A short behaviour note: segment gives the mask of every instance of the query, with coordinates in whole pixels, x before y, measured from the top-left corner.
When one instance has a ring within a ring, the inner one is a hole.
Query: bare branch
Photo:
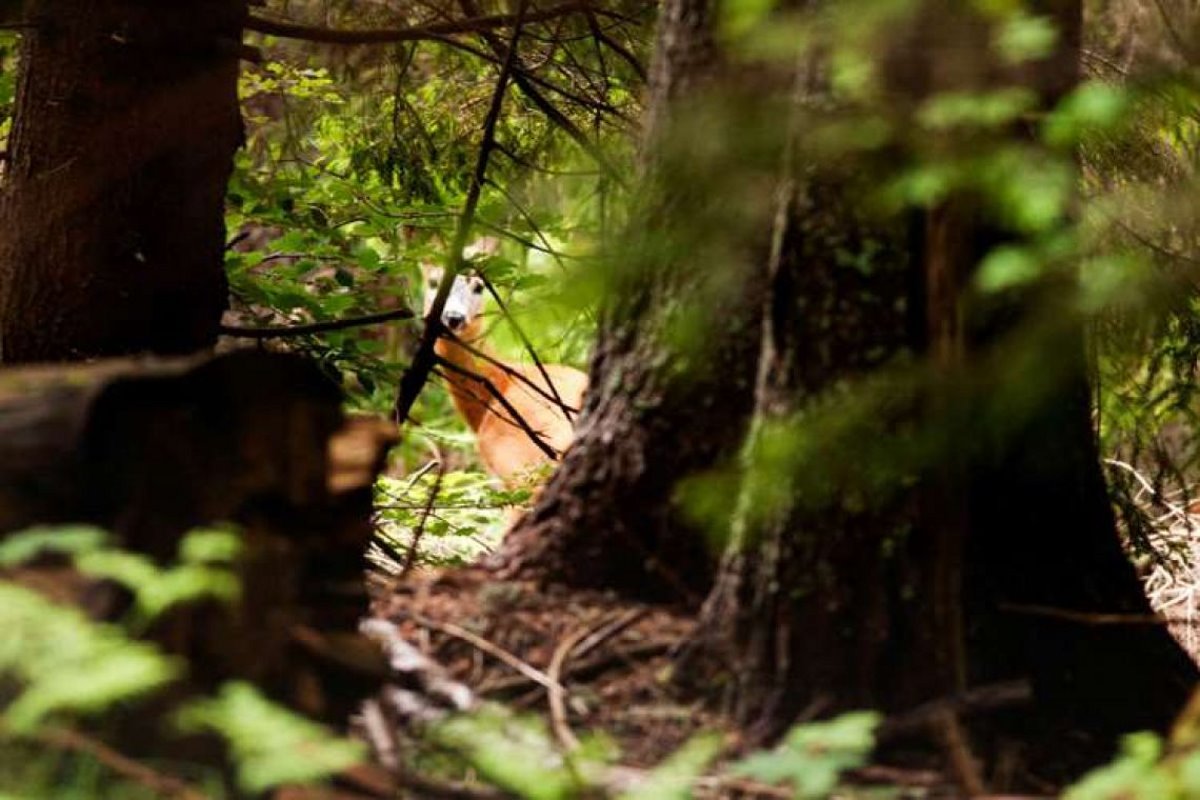
[[[228,325],[220,325],[220,334],[235,337],[261,340],[266,339],[309,335],[370,325],[394,320],[411,319],[416,315],[412,310],[404,308],[355,317],[286,326],[249,327]]]
[[[437,40],[446,35],[489,31],[514,25],[521,19],[526,23],[541,22],[575,14],[593,11],[590,4],[585,2],[571,2],[524,14],[476,15],[465,19],[444,21],[403,28],[359,30],[339,29],[275,20],[253,15],[246,20],[245,29],[263,34],[321,43],[344,45],[387,44],[410,41]]]
[[[478,382],[483,385],[512,418],[534,443],[552,461],[559,460],[559,455],[550,445],[546,443],[542,435],[531,427],[510,402],[489,379],[461,367],[434,354],[434,358],[438,364],[451,371]]]

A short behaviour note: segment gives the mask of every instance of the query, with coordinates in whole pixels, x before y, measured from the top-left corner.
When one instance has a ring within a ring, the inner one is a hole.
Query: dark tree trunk
[[[213,344],[228,294],[223,271],[223,197],[242,130],[236,90],[241,27],[246,13],[246,0],[193,0],[164,4],[119,0],[30,0],[23,15],[35,25],[23,35],[17,103],[0,201],[0,360],[10,363],[151,351],[163,353],[189,352]]]
[[[646,189],[632,234],[608,264],[613,302],[605,309],[590,371],[590,385],[574,443],[533,509],[510,535],[498,559],[512,573],[549,575],[578,585],[601,586],[698,602],[711,579],[714,559],[697,526],[685,520],[675,499],[682,479],[706,470],[732,456],[741,444],[752,407],[761,270],[756,264],[765,236],[743,236],[735,196],[693,190],[698,183],[716,184],[727,165],[702,154],[702,143],[677,135],[667,111],[688,98],[697,84],[706,81],[713,63],[711,3],[706,0],[668,0],[662,8],[656,57],[651,72],[651,109],[643,174]],[[714,129],[705,134],[717,140],[733,132]]]
[[[987,221],[970,196],[956,196],[903,233],[885,221],[865,219],[854,178],[823,165],[786,193],[767,306],[751,463],[770,450],[768,439],[788,435],[808,450],[768,476],[773,504],[756,497],[754,476],[747,478],[734,542],[704,612],[688,666],[723,661],[732,678],[734,711],[758,739],[771,739],[806,709],[828,712],[861,706],[898,710],[1010,678],[1029,681],[1035,701],[1032,729],[1060,748],[1064,731],[1087,731],[1102,750],[1119,731],[1164,726],[1181,707],[1196,677],[1195,668],[1159,626],[1094,626],[1069,618],[1070,612],[1149,612],[1142,590],[1118,543],[1091,429],[1081,321],[1071,307],[1074,285],[1049,281],[1018,296],[971,299],[968,277],[989,246],[1016,236]],[[892,80],[906,80],[900,107],[939,91],[985,89],[998,73],[985,63],[964,70],[961,57],[985,26],[932,2],[912,41]],[[1049,104],[1073,84],[1078,43],[1079,3],[1049,3],[1061,33],[1061,51],[1023,75]],[[908,349],[924,355],[929,368],[917,380],[892,378],[878,367]],[[1057,761],[1067,771],[1087,763],[1099,750],[1082,746]],[[861,273],[845,269],[846,255],[871,257],[872,268]],[[913,313],[905,320],[886,302],[906,295]]]

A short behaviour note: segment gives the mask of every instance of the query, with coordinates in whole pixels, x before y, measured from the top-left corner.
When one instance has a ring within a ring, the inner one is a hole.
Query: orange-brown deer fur
[[[463,373],[442,366],[455,407],[474,432],[482,461],[488,470],[510,486],[519,485],[530,471],[548,462],[548,457],[500,400],[495,397],[489,383],[533,432],[558,455],[564,452],[573,439],[573,420],[581,406],[588,376],[575,368],[554,364],[542,365],[553,386],[553,391],[536,365],[507,364],[503,367],[478,356],[456,341],[442,337],[434,347],[439,357],[461,369]],[[483,284],[478,276],[458,276],[442,313],[442,324],[462,341],[481,353]],[[440,270],[426,269],[426,316],[429,312],[441,275]],[[551,397],[544,397],[511,372],[519,374]],[[556,395],[566,407],[575,410],[570,416],[552,398]],[[475,379],[470,375],[477,375],[488,383]]]

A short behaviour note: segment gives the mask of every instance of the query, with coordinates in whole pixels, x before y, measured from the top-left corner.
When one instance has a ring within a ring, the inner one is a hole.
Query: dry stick
[[[626,666],[637,660],[654,657],[668,653],[674,648],[677,643],[674,639],[642,643],[622,650],[607,652],[587,660],[576,662],[565,670],[567,678],[586,677],[601,673],[614,666]],[[526,688],[533,682],[520,675],[494,680],[480,687],[479,694],[489,696]]]
[[[593,631],[586,626],[582,626],[574,632],[566,637],[556,646],[547,670],[547,676],[554,684],[553,688],[548,688],[547,693],[552,729],[559,744],[565,751],[569,752],[579,749],[580,743],[572,731],[568,721],[565,700],[565,690],[560,680],[564,663],[575,646]]]
[[[470,18],[446,21],[395,29],[350,30],[314,26],[269,19],[252,15],[245,21],[244,28],[258,33],[319,43],[349,45],[366,44],[386,44],[433,39],[452,34],[473,33],[529,23],[545,21],[592,10],[589,3],[576,2],[558,5],[542,10],[525,13],[521,10],[514,14],[474,15]]]
[[[546,674],[506,650],[476,634],[452,623],[436,621],[416,614],[407,614],[408,618],[420,626],[441,632],[466,642],[481,651],[497,659],[548,691],[556,690],[565,693],[565,688]]]
[[[445,471],[444,463],[439,461],[434,482],[424,505],[422,516],[415,531],[399,577],[403,578],[409,574],[415,565],[418,549],[429,519],[433,511],[433,506],[440,491]]]
[[[1010,603],[999,603],[998,607],[1001,611],[1055,619],[1082,625],[1100,626],[1121,625],[1144,626],[1160,626],[1172,623],[1186,623],[1184,618],[1175,619],[1154,613],[1090,612],[1042,605]]]
[[[954,774],[967,797],[980,797],[988,793],[966,733],[955,712],[949,708],[940,710],[938,723],[943,745]]]
[[[1022,679],[980,686],[948,697],[932,700],[906,712],[888,718],[877,728],[876,739],[881,742],[891,741],[898,737],[935,726],[940,722],[942,711],[949,710],[961,715],[994,710],[1029,703],[1033,697],[1032,687],[1027,680]]]
[[[645,608],[635,608],[624,612],[596,630],[593,634],[582,642],[575,649],[572,655],[580,659],[605,641],[645,617],[650,611]]]
[[[89,756],[118,774],[161,794],[186,800],[204,800],[205,795],[180,778],[159,772],[117,751],[101,742],[75,730],[64,728],[52,728],[38,733],[37,738],[46,744],[60,749],[73,751]]]
[[[404,308],[354,317],[295,325],[251,327],[227,325],[221,325],[219,330],[222,335],[259,340],[264,339],[308,335],[365,326],[394,320],[411,319],[416,315],[412,310]]]
[[[474,220],[495,138],[495,131],[509,79],[517,62],[517,45],[521,34],[526,7],[526,0],[520,0],[507,56],[501,68],[484,123],[483,134],[474,170],[447,262],[447,267],[425,322],[425,329],[412,363],[401,378],[394,410],[394,418],[397,424],[403,424],[425,383],[435,362],[434,346],[442,328],[441,315],[455,279],[464,265],[463,252]]]
[[[559,460],[559,455],[544,439],[540,433],[532,429],[511,403],[489,379],[472,372],[434,354],[436,363],[456,373],[476,381],[483,385],[488,391],[512,417],[516,424],[551,461]]]

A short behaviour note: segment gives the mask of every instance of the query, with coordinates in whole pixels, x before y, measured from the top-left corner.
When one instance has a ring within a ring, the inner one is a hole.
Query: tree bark
[[[122,0],[30,0],[24,15],[34,26],[23,34],[16,110],[0,198],[0,362],[72,359],[139,352],[185,353],[213,344],[228,297],[223,265],[225,187],[242,133],[236,88],[241,27],[246,14],[246,0],[191,0],[164,5]]]
[[[699,526],[685,517],[676,501],[681,481],[724,462],[737,452],[749,421],[757,347],[755,320],[762,282],[758,253],[766,248],[760,227],[745,236],[745,223],[729,211],[738,201],[718,192],[692,192],[696,182],[718,184],[727,163],[702,152],[705,142],[680,136],[668,110],[691,100],[714,66],[713,5],[707,0],[668,0],[662,7],[656,55],[651,71],[651,101],[643,168],[644,190],[630,236],[605,265],[611,284],[591,364],[588,390],[575,441],[532,510],[511,533],[494,562],[508,574],[544,575],[576,585],[607,586],[632,592],[697,602],[711,580],[714,561]],[[732,134],[728,129],[708,132],[715,140]]]
[[[787,201],[764,320],[762,363],[749,461],[762,463],[773,439],[787,435],[810,452],[761,480],[780,483],[758,496],[753,475],[745,481],[736,534],[685,665],[722,663],[732,680],[734,712],[756,740],[772,740],[801,714],[870,706],[894,712],[1001,680],[1029,680],[1036,704],[1025,728],[1065,772],[1086,766],[1122,731],[1167,725],[1195,683],[1196,669],[1160,626],[1099,626],[1068,620],[1069,612],[1150,612],[1142,589],[1118,542],[1091,428],[1081,320],[1071,306],[1074,284],[1050,279],[1018,295],[982,299],[969,291],[971,273],[991,246],[1019,235],[988,219],[975,198],[956,194],[908,230],[863,216],[859,182],[824,165],[807,172]],[[908,81],[898,106],[911,108],[937,91],[986,89],[1001,71],[985,63],[963,70],[960,56],[987,27],[939,3],[929,3],[916,40],[904,39],[908,60],[890,78]],[[1078,2],[1047,3],[1059,27],[1060,50],[1024,75],[1049,106],[1074,84],[1080,13]],[[908,350],[921,354],[928,366],[918,380],[894,380],[879,367]],[[1058,751],[1064,732],[1085,732],[1093,747],[1079,745],[1068,758]],[[884,299],[905,297],[913,313],[904,321]],[[843,267],[869,255],[872,268],[857,275]]]

